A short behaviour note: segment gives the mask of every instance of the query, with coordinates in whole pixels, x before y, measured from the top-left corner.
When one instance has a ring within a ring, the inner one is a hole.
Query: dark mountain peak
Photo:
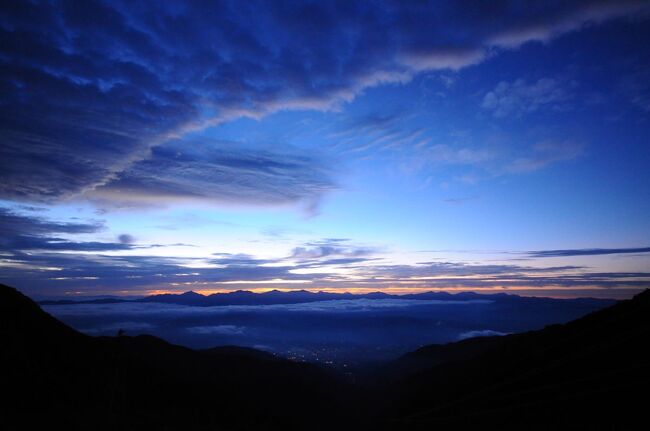
[[[215,293],[209,296],[214,296],[233,295],[254,295],[254,293],[250,291],[246,290],[239,289],[239,290],[229,292],[221,293]]]
[[[135,301],[142,302],[151,302],[174,303],[190,305],[198,305],[207,297],[193,291],[188,291],[181,294],[171,293],[167,293],[148,296]]]
[[[117,422],[108,424],[106,429],[122,429],[119,425],[140,422],[160,428],[172,424],[171,429],[193,429],[189,416],[204,430],[240,427],[242,419],[254,415],[242,428],[256,429],[272,420],[272,424],[261,428],[303,429],[319,415],[326,415],[330,421],[346,428],[352,421],[379,421],[366,429],[401,429],[462,428],[468,417],[476,423],[520,425],[525,424],[544,425],[550,420],[549,430],[575,424],[618,429],[622,419],[643,413],[645,398],[633,395],[645,391],[650,381],[646,341],[650,330],[650,290],[569,323],[509,336],[477,338],[450,344],[424,347],[369,376],[371,386],[352,386],[331,373],[311,364],[295,363],[256,349],[232,346],[196,351],[150,336],[90,337],[76,332],[40,309],[33,301],[15,289],[0,284],[0,337],[5,345],[0,360],[5,361],[6,378],[15,406],[15,420],[25,421],[34,408],[47,409],[48,421],[64,415],[66,420],[86,424],[100,416]],[[346,412],[345,407],[363,405],[382,412],[366,419],[362,409]],[[71,405],[80,406],[73,415],[67,415]],[[264,296],[241,290],[246,295]],[[297,407],[287,411],[286,403]],[[222,406],[216,415],[214,406]]]
[[[502,336],[491,336],[477,337],[445,344],[436,344],[424,346],[406,354],[400,359],[423,358],[435,359],[436,363],[447,357],[470,357],[466,352],[478,353],[486,348],[503,344],[506,340],[523,338],[558,332],[566,333],[574,328],[579,327],[581,332],[585,327],[592,331],[599,327],[595,325],[606,326],[609,321],[619,325],[632,323],[632,313],[637,314],[647,311],[650,316],[650,289],[646,289],[629,300],[621,301],[609,307],[590,313],[583,317],[567,323],[551,325],[543,329],[522,334],[517,334]],[[602,336],[612,331],[603,331]],[[514,295],[500,294],[510,297]]]
[[[21,293],[16,289],[12,287],[2,284],[0,284],[0,310],[4,313],[9,311],[18,307],[25,308],[38,308],[38,306],[29,298]]]
[[[265,292],[261,293],[264,295],[281,295],[285,293],[277,289],[275,289]]]
[[[85,429],[90,422],[96,430],[128,429],[134,424],[143,429],[305,429],[321,411],[321,406],[329,405],[328,417],[333,418],[348,405],[338,401],[341,394],[351,392],[340,388],[343,382],[316,366],[289,361],[252,348],[224,347],[201,352],[171,344],[159,338],[147,335],[110,337],[92,337],[83,335],[66,326],[43,311],[30,299],[15,289],[0,284],[0,368],[3,372],[3,388],[11,398],[0,407],[3,429]]]
[[[81,335],[66,325],[54,318],[44,311],[32,300],[14,288],[0,284],[0,333],[5,338],[21,339],[21,338],[33,340],[50,339],[47,341],[52,342],[62,336]]]
[[[645,290],[629,300],[625,300],[567,323],[548,326],[540,330],[497,337],[474,338],[454,343],[426,346],[395,361],[383,374],[399,382],[390,388],[400,397],[386,401],[395,416],[403,418],[400,428],[450,428],[463,423],[463,418],[471,417],[476,421],[507,424],[509,428],[524,424],[550,429],[569,428],[567,424],[580,424],[579,428],[627,428],[620,422],[641,408],[643,398],[633,395],[645,392],[650,379],[649,356],[646,342],[650,329],[650,290]],[[627,413],[613,415],[613,411]]]
[[[602,307],[614,304],[614,300],[588,298],[570,299],[558,299],[539,297],[522,297],[517,295],[502,293],[492,294],[469,292],[452,293],[441,291],[433,291],[400,295],[390,294],[378,291],[360,294],[347,292],[331,292],[321,291],[315,292],[303,289],[284,291],[276,289],[261,293],[241,289],[235,291],[214,293],[206,296],[191,290],[180,294],[174,293],[156,294],[137,299],[109,298],[77,300],[60,300],[40,301],[40,305],[53,305],[89,303],[94,304],[128,302],[155,302],[197,306],[244,305],[290,304],[342,299],[386,299],[447,300],[464,301],[480,299],[486,299],[492,301],[515,301],[538,302],[576,301]]]
[[[634,301],[641,303],[650,303],[650,289],[645,289],[645,290],[635,295],[632,299]]]
[[[367,298],[374,299],[387,298],[393,296],[382,292],[377,291],[375,292],[370,292],[364,295],[363,296]]]

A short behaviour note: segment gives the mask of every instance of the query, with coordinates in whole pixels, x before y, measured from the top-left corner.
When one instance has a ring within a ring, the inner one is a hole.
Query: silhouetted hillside
[[[576,427],[586,429],[641,429],[647,428],[645,413],[650,373],[650,292],[645,291],[631,300],[622,302],[564,325],[553,325],[539,331],[501,337],[477,338],[442,346],[429,346],[402,358],[387,368],[402,375],[402,381],[391,383],[384,391],[385,409],[379,422],[396,429],[418,429],[467,427],[472,425],[552,429]]]
[[[1,406],[0,429],[37,429],[42,425],[54,429],[300,429],[325,428],[346,411],[342,398],[350,393],[341,381],[327,371],[313,365],[282,360],[262,352],[256,353],[251,349],[221,348],[203,352],[172,345],[152,336],[125,337],[87,337],[69,328],[42,311],[35,303],[12,288],[0,285],[0,334],[2,345],[3,392],[8,396]]]
[[[195,293],[156,295],[144,298],[113,303],[103,302],[51,304],[41,303],[46,311],[70,326],[90,335],[114,335],[120,327],[130,335],[146,333],[192,349],[205,349],[220,345],[260,346],[281,356],[335,365],[342,368],[355,367],[369,363],[387,361],[425,345],[448,343],[479,335],[500,335],[540,329],[549,324],[564,323],[616,303],[612,300],[579,298],[563,299],[497,294],[427,292],[400,296],[381,293],[359,295],[346,293],[311,292],[299,290],[286,292],[272,291],[261,293],[238,291],[205,296]]]
[[[333,373],[309,364],[291,362],[254,349],[229,346],[198,351],[176,346],[152,336],[91,337],[80,334],[43,312],[35,303],[12,288],[0,285],[0,334],[2,345],[3,392],[8,395],[0,408],[0,429],[168,429],[172,430],[225,429],[450,429],[469,428],[572,429],[645,429],[645,412],[650,372],[650,291],[569,323],[522,334],[471,339],[445,345],[426,346],[391,363],[358,373],[355,386]]]

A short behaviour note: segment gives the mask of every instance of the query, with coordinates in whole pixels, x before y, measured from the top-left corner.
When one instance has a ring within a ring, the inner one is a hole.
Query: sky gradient
[[[0,281],[36,297],[135,295],[161,292],[290,289],[409,292],[440,290],[506,291],[530,295],[627,297],[650,284],[650,3],[642,1],[456,2],[143,2],[6,2],[0,6],[0,73],[3,96],[0,105]]]

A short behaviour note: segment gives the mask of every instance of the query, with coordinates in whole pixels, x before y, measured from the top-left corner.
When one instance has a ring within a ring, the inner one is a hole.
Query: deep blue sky
[[[542,295],[625,297],[650,284],[650,51],[650,3],[641,1],[453,2],[129,2],[6,2],[0,6],[0,128],[0,280],[35,296],[130,294],[164,291],[292,288],[358,290],[501,290]]]

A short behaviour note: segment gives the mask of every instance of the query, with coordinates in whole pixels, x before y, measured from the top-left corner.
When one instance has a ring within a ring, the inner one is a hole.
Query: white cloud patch
[[[556,163],[572,160],[577,158],[583,154],[583,146],[579,143],[570,141],[558,142],[547,141],[534,145],[532,149],[532,153],[528,156],[515,159],[505,168],[505,173],[512,174],[532,172],[539,170]]]
[[[495,118],[516,118],[545,109],[560,110],[567,109],[567,103],[573,96],[568,86],[555,79],[549,78],[542,78],[534,82],[528,82],[523,79],[518,79],[512,82],[502,81],[492,90],[485,94],[481,105],[483,109],[490,111]]]
[[[207,335],[241,335],[245,333],[245,328],[241,326],[231,325],[214,325],[212,326],[198,326],[186,328],[187,331],[194,334]]]
[[[408,299],[372,299],[363,298],[347,300],[334,300],[293,304],[251,305],[232,305],[205,307],[196,307],[172,304],[152,303],[83,304],[61,305],[49,305],[42,308],[58,317],[86,316],[91,314],[95,316],[105,316],[118,315],[123,316],[178,317],[190,315],[195,316],[212,316],[216,315],[243,312],[263,312],[267,311],[282,312],[319,312],[323,313],[336,312],[361,312],[377,310],[398,309],[417,306],[444,305],[453,305],[464,306],[480,304],[491,304],[493,300],[430,300]]]
[[[459,340],[469,339],[470,338],[480,337],[501,336],[508,335],[508,332],[503,332],[491,330],[472,330],[474,331],[469,331],[461,333],[458,337]]]
[[[210,174],[214,159],[174,164],[175,181],[168,181],[164,172],[152,172],[145,163],[156,156],[154,149],[175,138],[242,117],[258,118],[282,110],[331,110],[342,106],[370,87],[406,83],[422,72],[457,70],[477,64],[504,49],[514,49],[529,41],[546,41],[589,24],[636,14],[649,8],[645,1],[585,1],[520,5],[507,2],[486,2],[480,5],[455,2],[442,7],[436,2],[396,2],[382,7],[368,2],[344,2],[346,7],[330,2],[261,2],[254,8],[238,8],[226,3],[207,8],[191,1],[181,8],[170,8],[166,2],[152,2],[141,8],[126,7],[127,3],[77,2],[72,9],[55,2],[24,2],[23,7],[3,9],[3,20],[11,24],[2,28],[3,88],[3,144],[0,148],[0,196],[8,200],[53,201],[77,197],[96,191],[105,200],[121,198],[115,190],[136,189],[145,197],[158,197],[161,193],[193,198],[240,197],[231,191],[235,185],[244,184],[242,198],[268,204],[256,189],[265,186],[266,171],[250,175],[250,166],[225,166],[217,160],[214,176]],[[496,116],[519,115],[559,103],[569,96],[552,78],[533,82],[501,83],[483,102]],[[277,168],[273,174],[274,204],[281,203],[284,189],[289,201],[332,190],[330,178],[309,177],[311,163],[299,163],[298,167]]]

